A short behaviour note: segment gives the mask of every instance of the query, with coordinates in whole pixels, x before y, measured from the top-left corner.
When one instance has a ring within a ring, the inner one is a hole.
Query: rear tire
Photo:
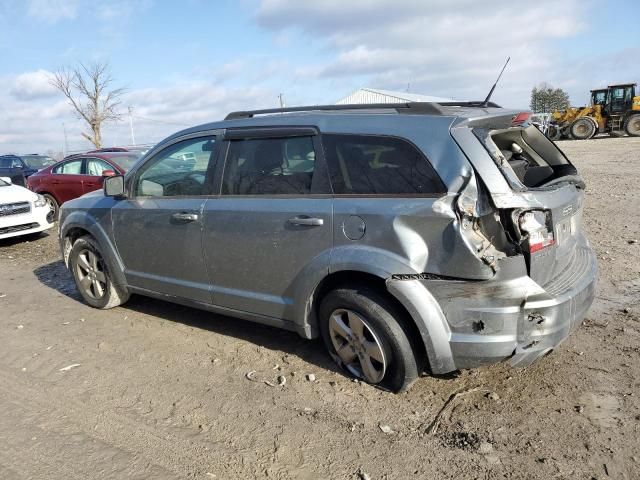
[[[626,120],[625,125],[625,132],[630,136],[636,137],[640,136],[640,114],[633,114]]]
[[[576,120],[571,124],[570,129],[571,137],[577,140],[585,140],[591,138],[595,133],[597,129],[595,123],[590,119],[586,117],[583,117]]]
[[[365,288],[350,288],[344,287],[329,292],[322,300],[319,310],[320,331],[325,345],[334,361],[352,376],[371,384],[397,393],[407,390],[419,377],[420,371],[414,350],[411,345],[409,329],[404,327],[404,321],[402,313],[391,301],[373,290]]]
[[[86,303],[95,308],[102,309],[110,309],[125,303],[130,296],[119,289],[113,284],[109,270],[97,243],[91,236],[83,236],[76,240],[69,255],[69,267],[72,273],[78,290]]]
[[[58,220],[59,210],[59,206],[56,200],[52,195],[45,193],[43,196],[50,210],[46,218],[49,223],[53,223]]]

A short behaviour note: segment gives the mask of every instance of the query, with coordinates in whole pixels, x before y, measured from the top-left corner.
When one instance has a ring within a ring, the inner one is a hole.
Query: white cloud
[[[297,72],[308,79],[359,78],[363,86],[404,90],[409,83],[412,91],[462,99],[483,99],[506,58],[511,55],[511,62],[496,93],[496,99],[512,106],[527,106],[531,86],[542,80],[561,83],[576,72],[561,72],[557,67],[567,60],[559,47],[567,36],[575,35],[585,30],[588,8],[579,0],[522,2],[460,0],[455,2],[444,0],[397,0],[392,3],[384,0],[327,0],[320,2],[302,2],[295,0],[262,0],[256,14],[256,22],[280,36],[285,32],[297,32],[321,43],[323,56],[331,59],[320,63],[299,65]]]
[[[103,138],[106,146],[131,144],[127,107],[133,106],[136,143],[154,143],[179,130],[196,125],[221,120],[229,112],[253,107],[257,108],[274,106],[277,92],[266,87],[254,86],[227,86],[218,79],[191,81],[175,81],[171,87],[153,87],[131,90],[122,99],[123,121],[103,125]],[[16,153],[62,151],[65,144],[63,122],[67,132],[69,152],[86,150],[92,147],[81,136],[81,132],[86,130],[86,125],[78,119],[73,110],[59,93],[46,90],[48,84],[43,81],[50,72],[42,71],[28,72],[11,77],[0,77],[0,104],[3,108],[3,120],[0,124],[0,154],[12,152]],[[242,67],[241,62],[235,62],[224,69],[224,78]]]
[[[13,82],[10,92],[13,96],[23,100],[27,100],[44,97],[49,97],[55,95],[58,91],[51,85],[50,80],[52,73],[46,70],[40,69],[36,71],[23,73],[17,76]]]
[[[80,4],[80,0],[28,0],[28,14],[33,17],[47,23],[55,23],[61,20],[69,20],[77,17]]]

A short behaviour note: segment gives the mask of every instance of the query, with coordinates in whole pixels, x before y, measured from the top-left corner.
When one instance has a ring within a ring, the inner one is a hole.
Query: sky
[[[361,87],[406,91],[463,100],[483,100],[508,56],[512,58],[492,99],[503,106],[528,109],[531,88],[542,81],[567,90],[574,105],[586,104],[590,88],[621,82],[640,82],[640,29],[637,24],[640,2],[632,0],[605,2],[593,0],[538,0],[534,2],[455,0],[218,0],[0,0],[0,153],[73,152],[91,148],[81,135],[84,127],[62,95],[48,83],[51,73],[62,67],[94,62],[108,62],[114,81],[113,86],[127,89],[121,100],[122,121],[103,126],[104,146],[132,144],[131,121],[136,143],[154,143],[183,128],[221,119],[232,110],[278,107],[281,93],[287,106],[333,103]]]

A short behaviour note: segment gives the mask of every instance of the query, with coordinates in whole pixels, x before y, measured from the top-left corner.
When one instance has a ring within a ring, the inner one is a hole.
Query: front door
[[[103,184],[104,179],[102,175],[103,171],[108,170],[117,171],[114,167],[102,159],[89,157],[85,161],[85,173],[82,179],[83,193],[88,193],[95,190],[101,189]]]
[[[128,184],[128,198],[121,201],[112,210],[114,235],[117,249],[124,264],[128,283],[132,286],[159,293],[211,304],[211,290],[202,250],[202,213],[206,195],[209,191],[210,175],[217,155],[215,131],[206,136],[202,135],[177,140],[161,150],[133,172]]]
[[[204,213],[204,246],[205,256],[214,288],[214,304],[227,308],[288,320],[292,320],[295,291],[310,275],[328,271],[330,253],[332,246],[332,198],[326,194],[328,181],[316,153],[320,151],[314,131],[280,132],[283,137],[260,138],[238,138],[228,141],[220,197],[207,200]],[[235,131],[234,136],[242,137],[242,132]],[[272,131],[271,136],[277,136],[279,131]]]

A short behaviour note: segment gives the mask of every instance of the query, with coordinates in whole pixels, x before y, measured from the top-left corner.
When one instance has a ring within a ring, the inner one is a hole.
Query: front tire
[[[345,288],[334,289],[324,297],[319,308],[320,329],[325,345],[334,361],[352,376],[371,384],[397,393],[407,390],[419,377],[420,371],[410,339],[409,329],[405,327],[404,317],[397,307],[385,297],[372,290],[364,288]]]
[[[578,119],[571,124],[570,129],[571,137],[577,140],[584,140],[592,138],[596,132],[596,124],[590,118],[584,117]]]
[[[128,295],[116,288],[112,281],[108,268],[97,242],[91,236],[85,236],[76,240],[69,255],[69,267],[72,273],[78,290],[86,303],[95,308],[102,309],[109,309],[120,305],[128,300]]]
[[[52,195],[48,194],[42,194],[45,200],[49,209],[49,213],[47,214],[46,218],[49,223],[53,223],[58,220],[59,212],[59,206],[56,200]]]

